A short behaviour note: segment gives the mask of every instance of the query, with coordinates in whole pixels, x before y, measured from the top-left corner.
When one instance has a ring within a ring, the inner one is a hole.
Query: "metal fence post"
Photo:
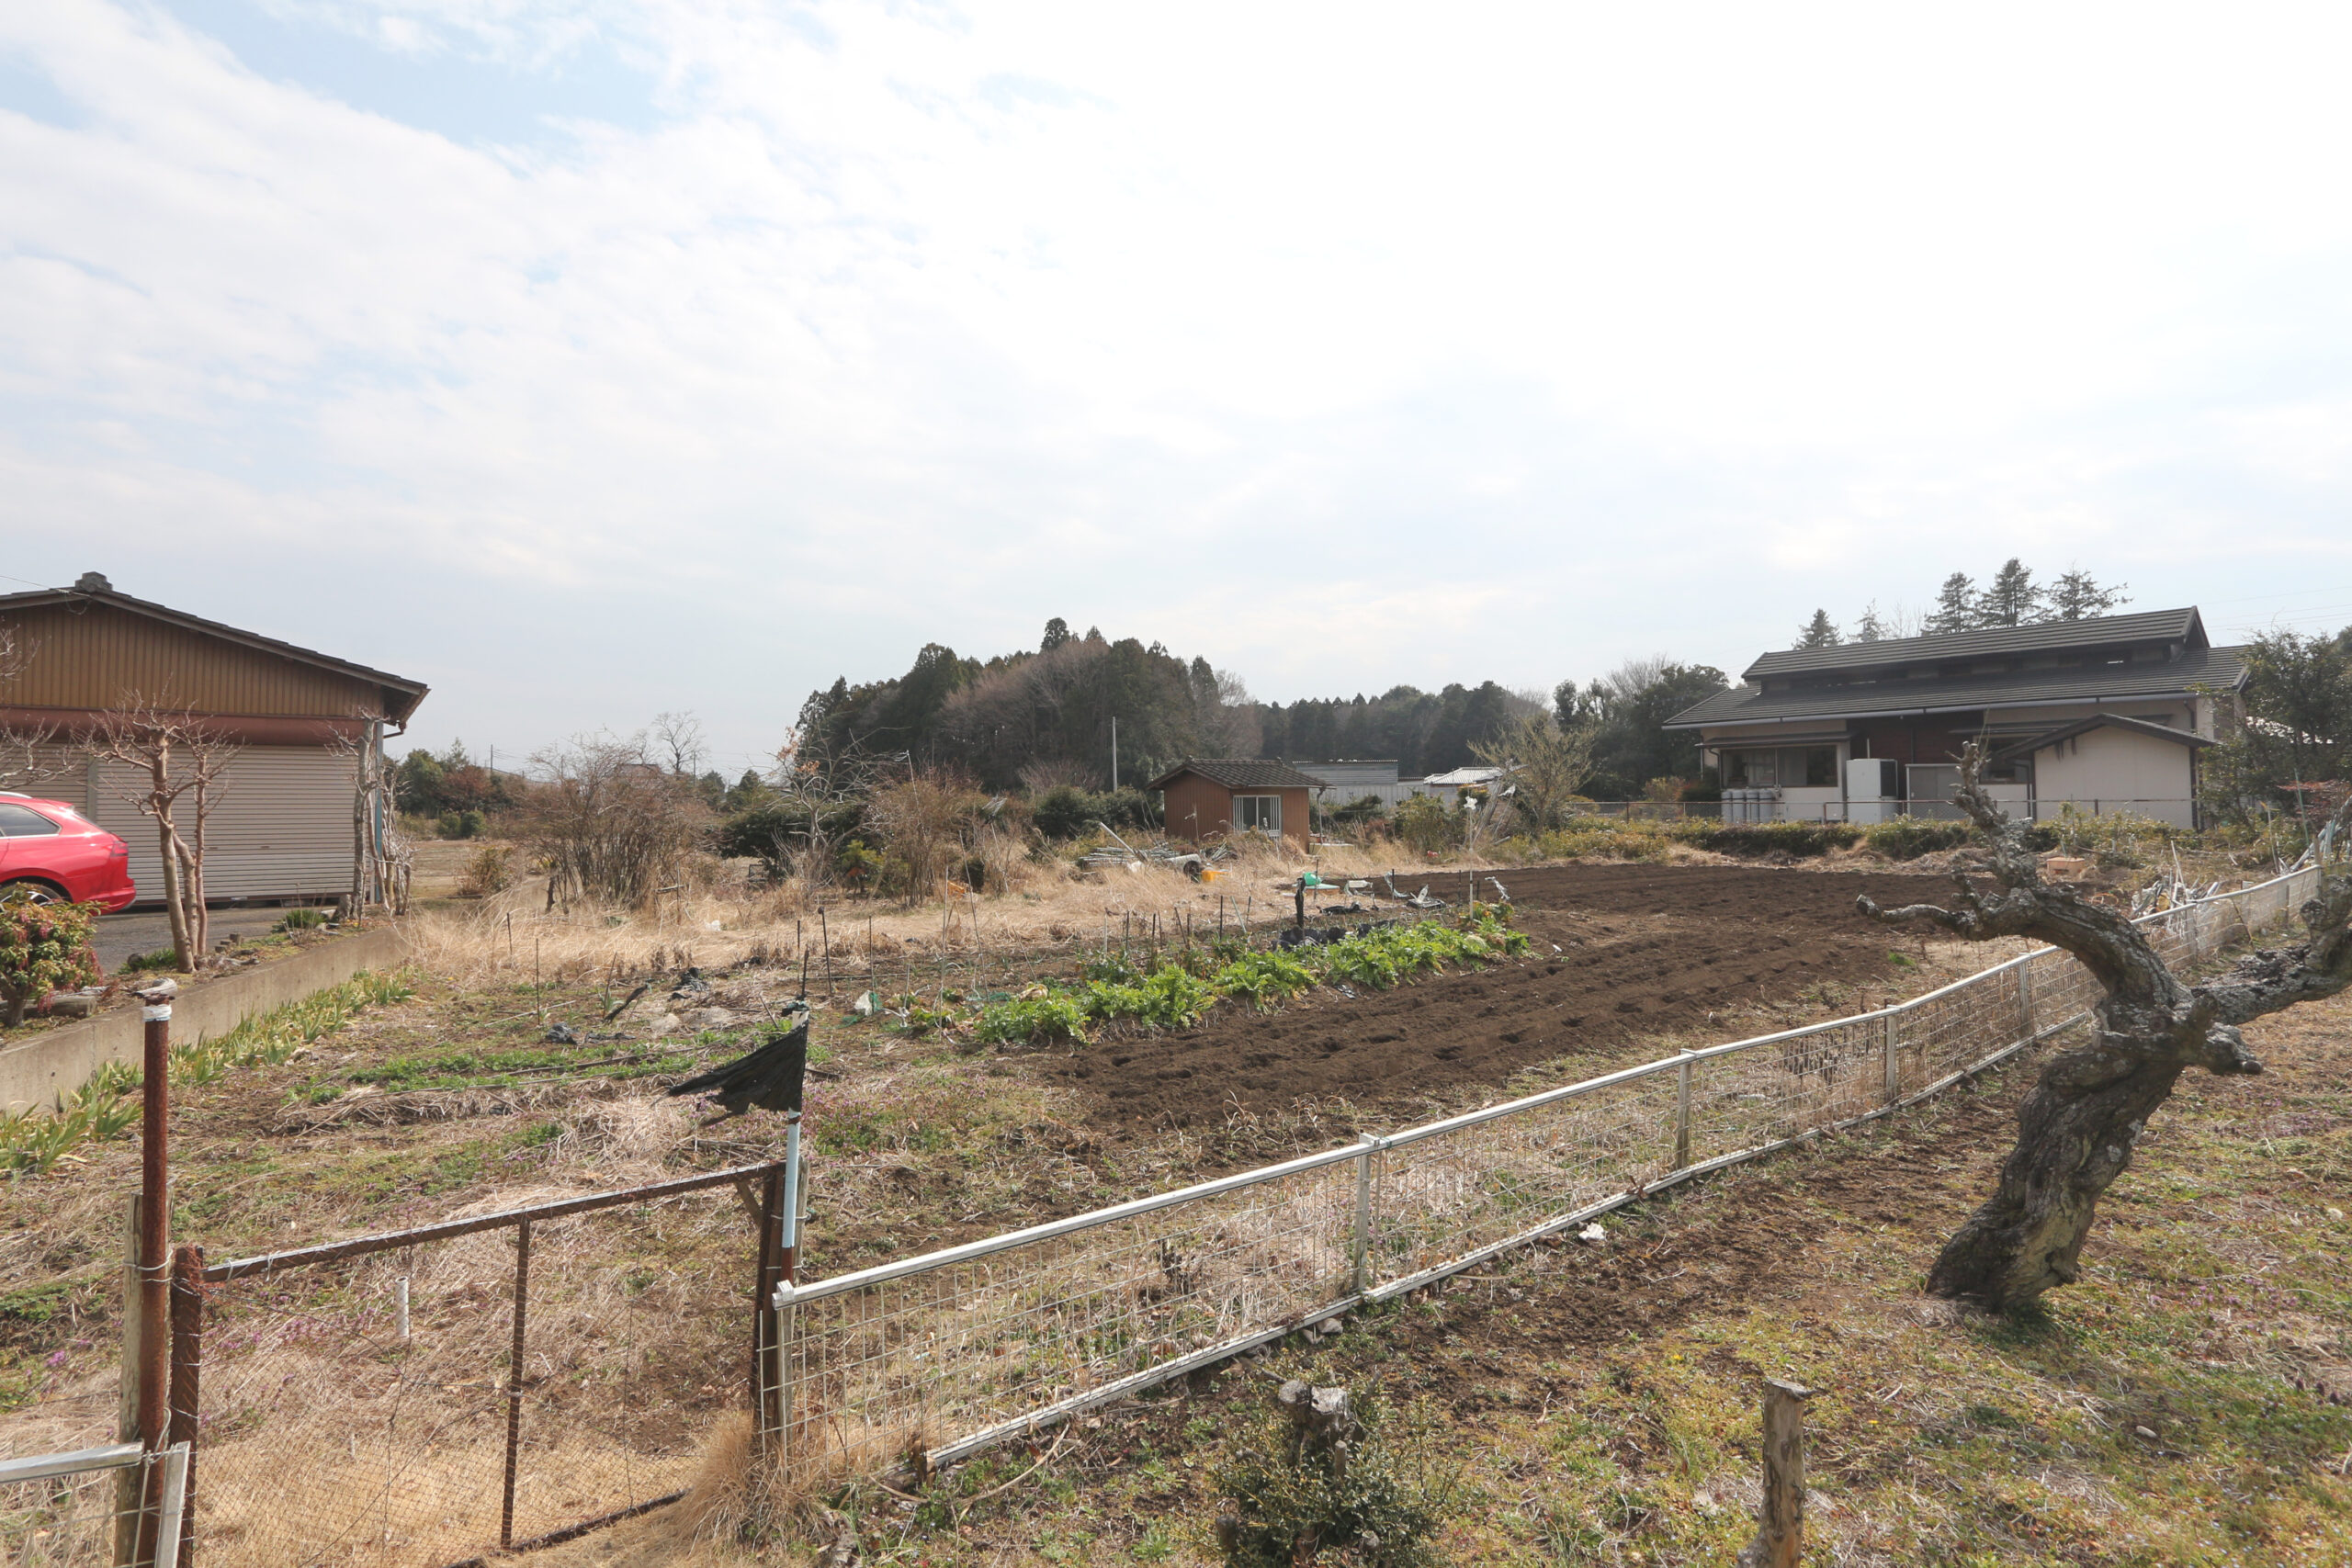
[[[527,1218],[516,1223],[516,1258],[503,1503],[500,1543],[503,1551],[512,1547],[519,1452],[519,1431],[525,1368],[531,1223]]]
[[[1900,1012],[1890,1008],[1882,1018],[1883,1096],[1886,1104],[1891,1107],[1899,1101],[1901,1094],[1901,1079],[1897,1036],[1897,1021]]]
[[[1692,1162],[1691,1110],[1691,1054],[1686,1047],[1677,1064],[1676,1118],[1674,1168],[1678,1169],[1689,1167]]]
[[[180,1499],[176,1512],[178,1561],[183,1565],[194,1562],[193,1521],[196,1479],[196,1450],[199,1431],[201,1356],[204,1327],[204,1251],[199,1246],[182,1246],[175,1249],[171,1290],[171,1365],[166,1443],[186,1451]],[[160,1541],[156,1559],[161,1564],[164,1554]]]
[[[775,1345],[775,1320],[771,1298],[783,1271],[779,1243],[785,1210],[784,1174],[780,1168],[771,1169],[763,1180],[758,1216],[760,1234],[754,1291],[752,1296],[753,1325],[751,1364],[751,1405],[754,1419],[755,1441],[763,1446],[775,1424],[775,1386],[772,1374],[772,1353]]]
[[[773,1347],[774,1365],[771,1380],[774,1390],[777,1420],[774,1450],[777,1466],[788,1476],[791,1459],[792,1388],[789,1356],[791,1344],[797,1326],[796,1283],[788,1279],[776,1284],[773,1298],[775,1329]]]
[[[2032,978],[2032,959],[2030,955],[2018,964],[2020,1013],[2023,1025],[2023,1038],[2030,1040],[2038,1033],[2038,1022]]]
[[[119,1405],[117,1438],[126,1443],[139,1439],[139,1393],[143,1357],[140,1262],[143,1221],[141,1194],[131,1194],[127,1204],[128,1241],[122,1277],[122,1348],[119,1376]],[[137,1558],[138,1504],[144,1480],[141,1467],[126,1466],[117,1472],[116,1533],[113,1560],[116,1564],[129,1564]]]
[[[1355,1162],[1355,1190],[1351,1228],[1352,1292],[1361,1295],[1369,1289],[1372,1204],[1372,1158],[1383,1142],[1373,1134],[1361,1135]]]

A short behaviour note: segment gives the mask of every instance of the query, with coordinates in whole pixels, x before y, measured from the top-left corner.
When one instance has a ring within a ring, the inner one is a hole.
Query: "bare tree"
[[[655,716],[651,731],[653,747],[673,775],[695,776],[702,772],[708,746],[701,722],[692,712],[663,712]]]
[[[649,761],[646,737],[641,733],[628,737],[578,737],[533,756],[546,781],[532,793],[526,819],[531,846],[553,871],[550,897],[576,893],[626,907],[644,907],[682,879],[685,862],[709,813],[686,782]]]
[[[921,773],[872,793],[866,814],[867,821],[906,867],[906,904],[910,908],[935,890],[944,879],[949,864],[963,851],[962,832],[972,791],[955,781],[933,773]]]
[[[117,789],[118,796],[156,823],[165,899],[179,968],[193,970],[209,947],[209,918],[205,885],[208,824],[225,794],[225,771],[241,750],[203,717],[133,696],[118,707],[96,716],[84,734],[83,748],[90,757],[132,769],[134,781]]]
[[[1997,1189],[1947,1243],[1928,1277],[1929,1293],[2002,1312],[2077,1278],[2077,1258],[2101,1194],[2127,1168],[2135,1142],[2182,1072],[2194,1066],[2220,1075],[2260,1073],[2238,1029],[2248,1021],[2352,987],[2352,874],[2324,874],[2320,892],[2300,909],[2309,935],[2301,945],[2254,953],[2209,985],[2185,985],[2125,914],[2042,880],[2023,824],[2010,820],[1981,786],[1984,752],[1973,743],[1964,750],[1957,800],[1987,840],[1954,875],[1959,887],[1951,908],[1923,905],[1883,910],[1866,897],[1857,901],[1864,915],[1892,924],[1926,920],[1972,942],[2017,935],[2045,942],[2077,957],[2104,988],[2088,1042],[2061,1054],[2048,1066],[2018,1111],[2018,1141],[2002,1168]],[[1970,882],[1970,870],[1990,875],[1995,891]],[[2352,805],[2346,805],[2337,831],[2352,829]]]

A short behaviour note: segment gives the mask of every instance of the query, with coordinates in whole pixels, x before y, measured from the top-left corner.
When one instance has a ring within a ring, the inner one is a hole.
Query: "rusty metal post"
[[[137,1416],[138,1441],[153,1454],[164,1447],[171,1338],[169,1332],[168,1182],[169,1060],[171,1008],[167,1000],[143,1003],[141,1181],[137,1274],[140,1324]],[[153,1562],[162,1472],[158,1465],[142,1465],[144,1479],[132,1555],[135,1562]]]
[[[144,1007],[141,1145],[142,1162],[139,1276],[142,1331],[138,1419],[140,1442],[150,1450],[161,1447],[166,1420],[169,1339],[163,1327],[168,1322],[168,1068],[171,1009],[166,1001]]]
[[[1766,1382],[1762,1414],[1763,1497],[1757,1537],[1737,1559],[1741,1568],[1797,1568],[1802,1556],[1805,1483],[1803,1424],[1804,1404],[1815,1391],[1776,1379]]]
[[[758,1258],[753,1296],[750,1393],[756,1441],[763,1448],[777,1421],[771,1361],[776,1343],[773,1293],[782,1275],[780,1232],[784,1204],[782,1171],[771,1170],[763,1179],[757,1219],[759,1226]]]
[[[501,1550],[512,1548],[519,1451],[519,1435],[525,1369],[531,1224],[526,1217],[516,1224],[516,1260],[501,1534]]]
[[[118,1442],[137,1442],[140,1438],[140,1395],[143,1369],[141,1274],[140,1268],[143,1234],[143,1200],[134,1193],[127,1199],[127,1230],[121,1273],[122,1342],[119,1380]],[[138,1542],[138,1514],[144,1467],[127,1467],[118,1472],[116,1483],[114,1563],[126,1565],[135,1561]]]
[[[187,1444],[188,1452],[182,1489],[178,1562],[182,1568],[194,1562],[194,1512],[200,1404],[200,1374],[205,1307],[202,1247],[184,1245],[174,1251],[171,1288],[171,1378],[166,1445]]]

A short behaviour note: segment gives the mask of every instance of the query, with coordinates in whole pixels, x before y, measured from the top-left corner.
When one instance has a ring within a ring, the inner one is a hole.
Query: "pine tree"
[[[1040,652],[1049,652],[1071,640],[1072,635],[1064,618],[1057,616],[1050,619],[1046,626],[1040,649]]]
[[[1838,646],[1842,640],[1838,628],[1828,618],[1825,609],[1817,608],[1810,621],[1801,631],[1799,637],[1793,646],[1798,650],[1820,649]]]
[[[2043,618],[2044,592],[2033,581],[2031,570],[2024,567],[2018,558],[2009,558],[1985,589],[1978,600],[1978,625],[1987,626],[2014,626],[2030,624]]]
[[[2080,568],[2072,568],[2059,578],[2048,596],[2049,618],[2070,621],[2102,615],[2130,601],[2123,583],[2104,587]]]
[[[1965,573],[1955,571],[1946,579],[1939,593],[1936,607],[1926,621],[1925,631],[1929,635],[1939,635],[1970,630],[1981,626],[1979,600],[1972,580]]]
[[[1880,616],[1874,599],[1866,608],[1858,625],[1853,640],[1859,643],[1871,643],[1886,639],[1890,635],[1888,627]]]

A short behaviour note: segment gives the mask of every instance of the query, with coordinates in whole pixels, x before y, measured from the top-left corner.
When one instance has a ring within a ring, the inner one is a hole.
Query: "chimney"
[[[75,591],[86,592],[113,592],[111,582],[103,573],[93,570],[85,572],[74,583]]]

